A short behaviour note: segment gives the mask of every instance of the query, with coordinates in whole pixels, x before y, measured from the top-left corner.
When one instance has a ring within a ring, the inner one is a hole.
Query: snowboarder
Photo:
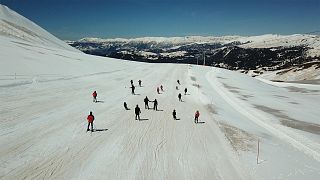
[[[160,90],[158,86],[157,89],[157,93],[160,94]]]
[[[153,110],[157,110],[155,111],[159,110],[157,109],[158,103],[156,99],[152,102],[154,102],[154,105]]]
[[[133,80],[130,80],[131,86],[133,86]]]
[[[131,88],[133,96],[135,94],[134,90],[135,92],[135,86],[132,84]]]
[[[88,132],[90,130],[89,127],[91,124],[91,132],[93,132],[93,125],[94,117],[91,111],[90,112],[90,113],[87,117],[88,124],[87,129]]]
[[[187,88],[185,88],[184,90],[185,96],[187,92]]]
[[[182,97],[181,93],[179,93],[178,96],[180,102],[182,102],[181,96]]]
[[[97,92],[95,90],[92,95],[93,97],[93,102],[97,102]]]
[[[140,122],[140,115],[141,111],[139,107],[137,106],[139,105],[136,105],[135,112],[135,120],[139,120]]]
[[[140,88],[141,86],[142,81],[141,80],[138,81],[139,83]]]
[[[146,96],[144,100],[145,105],[145,109],[149,109],[149,105],[148,104],[149,100],[147,96]]]
[[[197,122],[198,124],[198,119],[200,115],[199,111],[197,110],[195,113],[195,120],[194,118],[196,124]]]
[[[178,80],[177,81],[177,82],[180,86],[180,81]]]
[[[128,103],[124,102],[124,107],[126,110],[130,110],[127,106],[127,104]]]
[[[163,90],[163,86],[161,84],[160,88],[162,92]]]
[[[176,110],[173,110],[172,116],[173,114],[173,119],[176,120],[177,119],[176,116]]]

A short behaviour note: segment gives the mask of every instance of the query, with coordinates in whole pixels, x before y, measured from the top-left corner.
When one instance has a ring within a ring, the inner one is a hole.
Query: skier
[[[178,80],[177,81],[177,82],[180,86],[180,81]]]
[[[173,119],[176,120],[177,119],[176,116],[176,110],[173,110],[172,116],[173,114]]]
[[[195,120],[194,118],[196,124],[197,122],[198,124],[198,119],[200,115],[199,111],[197,110],[195,114]]]
[[[131,85],[133,86],[133,80],[130,80]]]
[[[160,88],[162,92],[163,90],[163,86],[161,84]]]
[[[132,83],[131,90],[132,88],[132,94],[134,95],[135,94],[134,90],[135,92],[135,87]]]
[[[139,83],[140,88],[141,86],[142,81],[141,80],[138,81]]]
[[[93,102],[97,102],[97,92],[95,90],[92,95],[93,97]]]
[[[141,111],[139,107],[137,106],[139,105],[136,105],[135,112],[135,116],[136,114],[135,119],[136,121],[138,119],[140,122],[140,115]]]
[[[148,103],[149,101],[148,97],[146,96],[144,100],[145,105],[145,109],[149,109]]]
[[[158,86],[157,89],[157,93],[160,94],[160,90]]]
[[[179,90],[178,86],[176,86],[176,90]]]
[[[128,103],[124,102],[124,107],[126,110],[130,110],[127,106],[127,104]]]
[[[181,101],[182,102],[181,96],[182,97],[181,93],[180,92],[178,96],[180,102]]]
[[[154,110],[158,111],[157,110],[158,103],[156,99],[153,101],[154,103],[153,111]]]
[[[89,127],[91,124],[91,132],[93,132],[93,125],[94,117],[91,111],[90,112],[90,113],[87,117],[88,124],[87,129],[88,132],[90,130]]]
[[[187,88],[184,89],[185,94],[185,96],[187,92]]]

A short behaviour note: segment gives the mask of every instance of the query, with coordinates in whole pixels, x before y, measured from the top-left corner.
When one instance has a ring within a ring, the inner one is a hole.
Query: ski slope
[[[311,84],[277,83],[222,69],[200,66],[172,64],[153,64],[134,62],[91,56],[64,47],[63,41],[60,45],[38,43],[15,37],[0,34],[0,116],[0,179],[241,179],[245,180],[254,179],[268,180],[273,179],[319,179],[320,175],[320,103],[320,86]],[[143,99],[146,95],[151,100],[158,99],[158,111],[144,109]],[[96,131],[86,133],[87,115],[91,110],[95,117],[94,124]],[[143,87],[136,87],[136,95],[131,95],[130,82],[131,78],[137,86],[137,81],[141,78]],[[134,107],[138,104],[141,109],[141,121],[134,120]],[[195,110],[200,110],[200,124],[193,123]],[[91,95],[94,90],[97,90],[99,103],[93,103]],[[188,88],[188,93],[182,97],[183,102],[178,101],[178,94],[183,92],[183,88]],[[172,110],[176,108],[178,120],[172,120]],[[260,144],[260,155],[257,163],[256,158],[258,140]],[[164,92],[157,94],[156,87],[164,85]],[[122,102],[127,102],[131,110],[125,111]],[[182,84],[176,89],[178,78]]]

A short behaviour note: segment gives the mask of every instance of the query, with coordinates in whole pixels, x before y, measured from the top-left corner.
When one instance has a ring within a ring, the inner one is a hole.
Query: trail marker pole
[[[258,149],[257,154],[257,158],[256,161],[257,159],[257,164],[259,164],[259,160],[260,148],[260,140],[258,138],[258,147],[257,145]]]

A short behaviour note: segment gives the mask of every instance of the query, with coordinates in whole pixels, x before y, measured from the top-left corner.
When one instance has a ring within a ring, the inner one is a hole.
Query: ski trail
[[[253,122],[267,130],[273,134],[280,139],[290,144],[297,149],[311,157],[320,162],[320,153],[301,142],[291,137],[287,134],[278,130],[277,127],[267,123],[269,120],[258,111],[245,105],[241,102],[236,100],[232,94],[225,91],[221,88],[221,84],[217,79],[214,73],[214,71],[209,71],[206,75],[207,80],[216,92],[229,104],[236,110],[240,113],[245,116]]]

